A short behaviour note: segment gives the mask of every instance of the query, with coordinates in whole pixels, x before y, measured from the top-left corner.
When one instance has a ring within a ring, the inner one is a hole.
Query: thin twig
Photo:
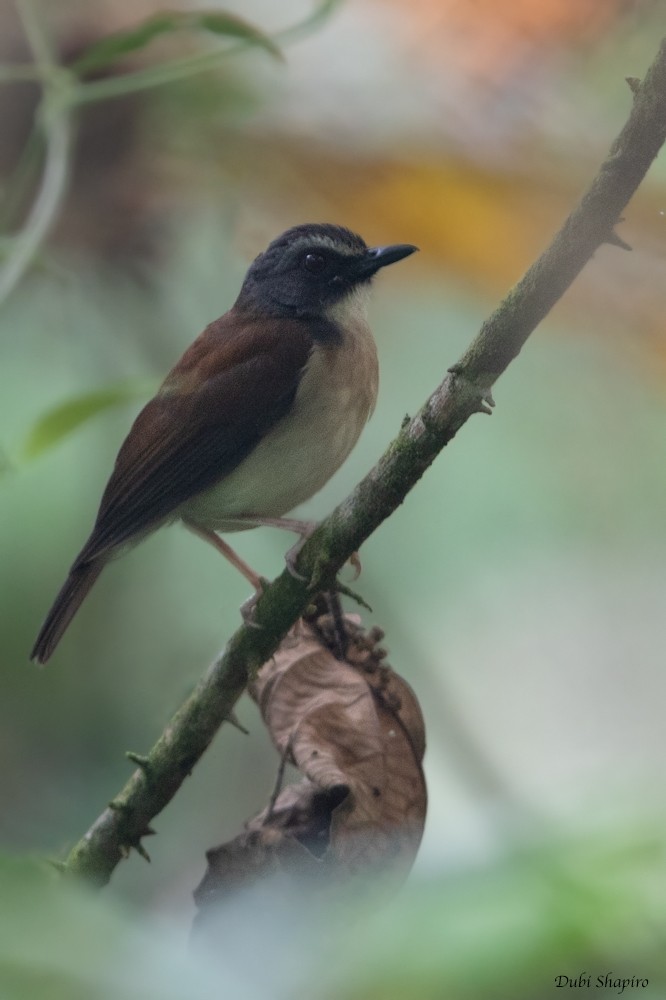
[[[6,261],[0,270],[0,304],[7,298],[24,275],[56,220],[67,189],[72,140],[72,127],[68,111],[64,108],[53,111],[48,117],[45,129],[46,141],[46,158],[39,191],[22,230],[12,241],[12,249]]]
[[[35,11],[33,0],[15,0],[16,9],[19,15],[26,39],[33,53],[36,65],[39,71],[48,73],[57,67],[57,63],[51,42],[42,20]]]
[[[158,65],[126,72],[121,76],[80,83],[75,87],[72,98],[75,103],[82,104],[116,98],[166,85],[215,70],[230,57],[237,55],[256,45],[250,38],[211,51],[174,59]],[[270,41],[278,45],[287,45],[295,42],[315,29],[321,21],[327,19],[340,0],[328,0],[317,5],[311,14],[296,24],[276,32],[270,36]]]
[[[267,825],[273,817],[276,803],[282,789],[286,767],[287,763],[292,751],[291,746],[291,736],[281,755],[280,761],[273,788],[266,813],[265,822]]]
[[[15,0],[26,37],[35,57],[37,71],[43,76],[44,93],[35,115],[34,131],[43,127],[46,145],[45,161],[39,190],[23,227],[11,241],[11,249],[0,271],[0,304],[9,296],[29,267],[56,220],[66,192],[69,178],[72,141],[71,114],[64,89],[67,85],[66,73],[57,64],[49,36],[34,9],[32,0]]]
[[[295,564],[299,577],[311,581],[310,587],[286,570],[259,596],[254,615],[262,629],[240,626],[150,752],[150,780],[144,770],[137,771],[114,800],[116,808],[106,810],[68,856],[67,869],[103,886],[130,845],[135,845],[152,818],[165,807],[198,760],[262,663],[267,660],[310,601],[312,589],[330,589],[340,568],[380,524],[400,505],[424,472],[472,414],[491,410],[490,387],[515,357],[530,334],[600,246],[612,239],[613,229],[666,138],[666,40],[636,94],[630,116],[585,195],[547,249],[485,323],[463,358],[452,368],[415,417],[407,422],[375,467],[306,541]]]
[[[74,88],[73,99],[76,104],[96,103],[172,84],[216,69],[230,57],[241,53],[255,44],[248,40],[235,43],[213,51],[174,59],[159,65],[127,72],[120,76],[80,83]]]
[[[43,79],[44,73],[32,62],[27,64],[0,64],[0,83],[25,82],[38,82]]]
[[[66,193],[69,180],[73,132],[72,111],[77,105],[109,99],[175,82],[217,68],[222,61],[252,45],[252,41],[242,42],[223,49],[175,60],[161,65],[97,81],[80,83],[58,65],[50,39],[33,5],[33,0],[15,0],[26,37],[35,57],[35,65],[0,66],[0,82],[23,80],[42,81],[44,94],[36,114],[33,135],[43,126],[46,142],[46,159],[39,191],[22,230],[12,240],[11,249],[0,271],[0,305],[12,292],[28,269],[55,222]],[[274,40],[282,44],[292,43],[315,28],[337,5],[340,0],[326,0],[316,6],[311,14],[298,23],[275,34]]]

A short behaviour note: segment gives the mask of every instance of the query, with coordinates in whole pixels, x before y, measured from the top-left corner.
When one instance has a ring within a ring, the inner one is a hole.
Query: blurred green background
[[[210,73],[81,107],[66,195],[36,262],[0,309],[0,636],[3,669],[0,702],[0,843],[9,860],[0,869],[0,997],[179,996],[243,996],[456,997],[552,996],[556,974],[650,977],[640,996],[662,997],[664,914],[664,529],[666,175],[662,156],[627,211],[620,231],[634,252],[604,246],[495,389],[495,415],[471,420],[393,517],[363,547],[360,589],[386,633],[391,662],[414,686],[426,716],[429,813],[422,849],[407,887],[385,908],[358,902],[304,931],[297,904],[269,894],[229,908],[229,953],[250,957],[240,970],[187,956],[185,944],[206,849],[234,835],[271,793],[277,762],[251,702],[238,709],[249,738],[226,726],[155,827],[150,866],[135,856],[119,868],[101,900],[65,895],[20,855],[63,857],[131,773],[123,751],[145,752],[237,624],[248,586],[216,554],[177,526],[160,532],[106,569],[45,671],[26,662],[36,631],[88,531],[117,449],[140,406],[194,336],[232,303],[248,262],[283,228],[304,221],[333,221],[360,231],[369,243],[414,242],[422,253],[377,281],[371,310],[383,378],[378,409],[350,460],[303,512],[321,517],[351,489],[460,354],[494,304],[544,246],[591,176],[630,109],[625,76],[641,76],[654,56],[664,8],[649,2],[507,2],[348,0],[308,27],[284,36],[282,63],[260,48],[245,48]],[[0,178],[6,235],[21,231],[34,201],[41,157],[24,152],[39,89],[33,83],[5,83],[0,89]],[[95,41],[160,9],[152,0],[28,5],[66,63]],[[212,52],[229,40],[193,30],[164,36],[110,68],[106,83],[130,72]],[[53,409],[111,388],[128,398],[37,450],[35,428],[54,433]],[[308,19],[313,3],[240,1],[223,5],[271,35]],[[267,577],[282,570],[285,536],[266,529],[235,536],[239,553]],[[16,7],[0,8],[1,66],[33,60]],[[247,942],[258,933],[268,938],[266,968],[257,969]],[[143,970],[130,988],[116,970],[134,967],[140,950]],[[301,940],[309,958],[294,972]]]

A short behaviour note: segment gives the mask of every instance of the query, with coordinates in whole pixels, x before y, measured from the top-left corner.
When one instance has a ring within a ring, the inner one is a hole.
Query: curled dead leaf
[[[422,837],[427,799],[422,763],[425,746],[424,722],[418,702],[410,686],[384,662],[385,652],[379,645],[384,633],[377,629],[364,631],[357,616],[344,615],[334,606],[332,614],[320,600],[317,613],[289,634],[272,660],[262,667],[249,692],[258,704],[265,723],[283,762],[293,763],[304,776],[302,782],[283,788],[262,812],[247,823],[245,831],[233,841],[207,853],[209,868],[194,897],[201,906],[260,876],[275,873],[312,876],[330,882],[344,882],[357,875],[386,873],[401,879],[409,872]]]

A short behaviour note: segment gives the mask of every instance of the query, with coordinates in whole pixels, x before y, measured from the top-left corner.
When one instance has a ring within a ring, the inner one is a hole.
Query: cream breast
[[[234,519],[244,517],[281,517],[319,491],[349,455],[374,408],[378,390],[378,363],[375,343],[365,316],[365,295],[353,293],[332,309],[329,316],[342,332],[342,340],[330,344],[315,342],[290,411],[271,429],[254,449],[233,471],[213,487],[188,501],[181,509],[184,516],[210,529],[225,531],[242,530],[243,524],[234,523]]]

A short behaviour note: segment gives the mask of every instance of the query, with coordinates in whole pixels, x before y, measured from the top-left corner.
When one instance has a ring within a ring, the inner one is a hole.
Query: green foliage
[[[14,469],[14,465],[1,442],[0,443],[0,478]]]
[[[25,458],[34,458],[60,442],[68,435],[94,417],[114,407],[146,398],[154,390],[155,386],[140,380],[120,383],[74,397],[48,410],[35,422],[26,439],[23,450]]]
[[[49,71],[44,77],[40,104],[34,118],[33,129],[9,186],[9,196],[0,212],[0,226],[10,223],[30,183],[34,162],[34,151],[45,138],[46,153],[39,189],[24,225],[0,255],[0,305],[9,296],[38,255],[45,238],[58,216],[70,182],[72,137],[72,111],[76,105],[100,101],[166,85],[215,69],[221,60],[247,46],[256,46],[281,59],[282,55],[274,39],[236,15],[221,11],[160,12],[130,29],[106,37],[93,44],[67,71],[48,58]],[[87,82],[83,78],[104,70],[125,56],[142,49],[157,37],[185,29],[204,32],[231,39],[236,43],[217,50],[200,52],[135,71]],[[286,43],[316,28],[338,5],[339,0],[322,0],[306,18],[275,36]],[[34,19],[31,7],[21,4],[18,11],[25,32],[37,54],[50,51],[50,41],[43,25]],[[5,80],[12,81],[10,68]]]
[[[596,987],[596,976],[648,978],[650,986],[624,995],[653,999],[664,995],[663,934],[666,924],[662,839],[635,829],[620,839],[599,835],[520,852],[464,873],[414,878],[392,898],[368,890],[337,903],[291,886],[268,884],[231,899],[199,933],[190,952],[182,946],[188,924],[161,921],[158,927],[107,895],[96,896],[31,859],[0,859],[0,996],[5,1000],[93,1000],[122,996],[138,1000],[175,1000],[233,996],[239,1000],[267,997],[307,996],[315,1000],[496,1000],[500,997],[528,1000],[553,996],[556,975],[579,976],[584,969]],[[618,994],[617,988],[593,990],[600,1000]]]
[[[138,1000],[181,1000],[183,996],[203,997],[195,987],[191,994],[167,953],[175,942],[159,947],[157,935],[153,937],[142,928],[130,910],[93,895],[81,886],[64,880],[46,864],[27,858],[0,858],[0,997],[4,1000],[109,1000],[121,996]]]
[[[235,15],[224,12],[210,11],[180,12],[172,11],[154,14],[131,28],[107,36],[90,46],[82,56],[74,62],[71,68],[80,77],[105,69],[126,56],[142,49],[159,36],[181,31],[206,31],[218,36],[230,37],[262,48],[281,59],[281,52],[275,43],[261,30]]]

